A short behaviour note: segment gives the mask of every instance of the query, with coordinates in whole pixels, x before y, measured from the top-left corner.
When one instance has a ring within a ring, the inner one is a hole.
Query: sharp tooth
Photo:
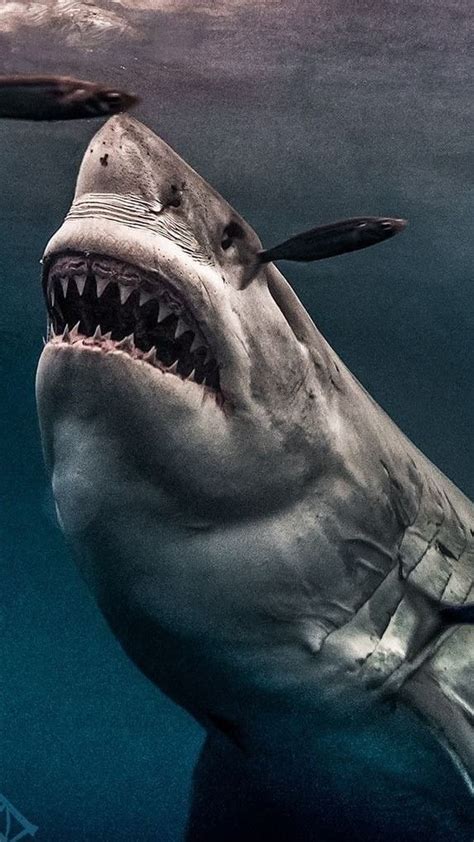
[[[67,276],[64,276],[60,278],[60,282],[62,287],[63,293],[64,298],[66,298],[67,294],[69,279]]]
[[[120,301],[122,305],[126,302],[129,297],[134,290],[135,289],[131,286],[125,286],[121,284],[119,284]]]
[[[144,304],[146,303],[154,297],[152,293],[142,290],[140,291],[139,306],[145,305]]]
[[[97,326],[94,333],[92,338],[95,340],[96,340],[100,341],[102,337],[100,326],[101,325],[97,325]]]
[[[47,339],[44,337],[42,337],[44,347],[47,343]]]
[[[70,336],[68,326],[66,323],[62,336],[62,341],[67,343],[69,344],[71,340],[70,341]]]
[[[201,347],[206,347],[206,343],[204,341],[199,335],[200,334],[196,334],[190,347],[190,352],[193,352],[197,350]]]
[[[105,340],[111,340],[111,338],[112,332],[110,331],[105,333],[104,333],[102,337]]]
[[[176,360],[173,364],[166,369],[166,371],[170,373],[177,374],[178,360]]]
[[[193,369],[189,376],[186,378],[188,381],[195,382],[195,369]]]
[[[51,329],[50,327],[51,335],[51,339],[52,339],[56,338],[56,334],[53,326],[51,323]]]
[[[78,321],[75,326],[71,329],[70,334],[71,339],[72,341],[77,339],[79,335],[79,333],[80,321]]]
[[[165,318],[173,313],[172,309],[164,302],[160,302],[159,308],[159,313],[157,321],[158,323],[162,322]]]
[[[50,289],[50,296],[51,306],[55,307],[54,306],[55,300],[55,296],[54,285],[52,285]]]
[[[97,298],[100,298],[111,281],[107,278],[97,278],[96,276],[96,282]]]
[[[153,346],[148,352],[143,355],[143,360],[153,365],[156,363],[156,348]]]
[[[116,346],[117,349],[126,351],[130,351],[134,350],[135,346],[134,341],[134,337],[133,333],[121,340]]]
[[[80,297],[81,295],[82,297],[84,290],[87,277],[84,273],[84,275],[75,275],[74,278]]]
[[[190,328],[186,323],[180,316],[178,320],[175,332],[175,339],[179,338],[185,332],[190,330]]]

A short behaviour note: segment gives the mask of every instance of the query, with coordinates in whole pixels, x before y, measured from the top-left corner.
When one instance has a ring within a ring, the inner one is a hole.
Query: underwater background
[[[177,0],[98,0],[94,2],[0,2],[0,73],[61,73],[110,83],[143,97],[134,114],[164,138],[253,225],[267,247],[310,226],[356,215],[402,216],[410,221],[405,233],[378,247],[307,266],[280,264],[319,328],[362,383],[411,439],[470,497],[474,493],[472,431],[474,297],[472,293],[472,105],[468,82],[472,69],[468,48],[473,28],[471,0],[292,0],[192,2]],[[55,522],[51,495],[43,467],[35,412],[34,377],[45,328],[38,259],[69,207],[82,154],[102,120],[40,124],[4,120],[0,125],[0,416],[0,591],[0,790],[38,829],[38,842],[117,840],[178,842],[183,835],[192,771],[204,733],[191,719],[149,684],[120,650],[75,569]]]

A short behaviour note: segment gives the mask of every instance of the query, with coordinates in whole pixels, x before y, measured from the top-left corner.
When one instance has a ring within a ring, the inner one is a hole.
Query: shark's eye
[[[112,91],[104,91],[103,94],[104,99],[112,103],[121,101],[122,96],[120,92],[110,90]]]
[[[118,112],[122,110],[123,104],[122,96],[119,92],[115,91],[105,91],[102,96],[102,100],[101,104],[104,111],[108,111],[110,113],[114,113]]]
[[[224,229],[222,238],[221,242],[221,246],[223,250],[227,250],[233,243],[235,239],[242,239],[244,235],[244,232],[242,228],[239,224],[235,222],[231,222]]]

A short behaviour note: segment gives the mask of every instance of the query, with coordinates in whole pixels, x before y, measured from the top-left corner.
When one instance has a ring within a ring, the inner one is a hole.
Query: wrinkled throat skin
[[[92,140],[83,160],[71,209],[44,252],[43,281],[51,328],[37,372],[37,402],[43,445],[60,523],[93,594],[123,648],[145,674],[205,727],[209,735],[196,774],[189,840],[268,838],[328,839],[420,839],[471,839],[474,738],[473,626],[443,624],[437,608],[474,599],[474,514],[472,504],[412,445],[368,395],[322,337],[274,264],[255,265],[261,241],[247,223],[195,172],[149,129],[125,114],[111,118]]]

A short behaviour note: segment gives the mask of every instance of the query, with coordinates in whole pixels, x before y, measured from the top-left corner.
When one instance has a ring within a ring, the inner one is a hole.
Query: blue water
[[[137,116],[157,131],[248,219],[268,246],[311,225],[353,215],[401,215],[410,221],[407,232],[382,246],[308,267],[291,267],[286,273],[319,327],[347,364],[408,435],[466,493],[473,495],[472,411],[473,407],[472,174],[468,44],[473,12],[469,0],[394,0],[390,3],[345,0],[193,3],[140,2],[133,12],[126,0],[83,3],[60,0],[48,15],[35,14],[34,4],[6,4],[0,11],[0,72],[61,72],[115,83],[143,95]],[[82,842],[99,839],[176,842],[182,838],[192,770],[202,738],[200,728],[145,680],[120,651],[76,572],[55,523],[38,440],[33,386],[44,326],[38,262],[45,244],[68,208],[84,147],[100,122],[48,125],[7,122],[0,123],[0,375],[1,379],[0,520],[2,594],[0,603],[1,705],[0,791],[38,827],[37,840]]]

